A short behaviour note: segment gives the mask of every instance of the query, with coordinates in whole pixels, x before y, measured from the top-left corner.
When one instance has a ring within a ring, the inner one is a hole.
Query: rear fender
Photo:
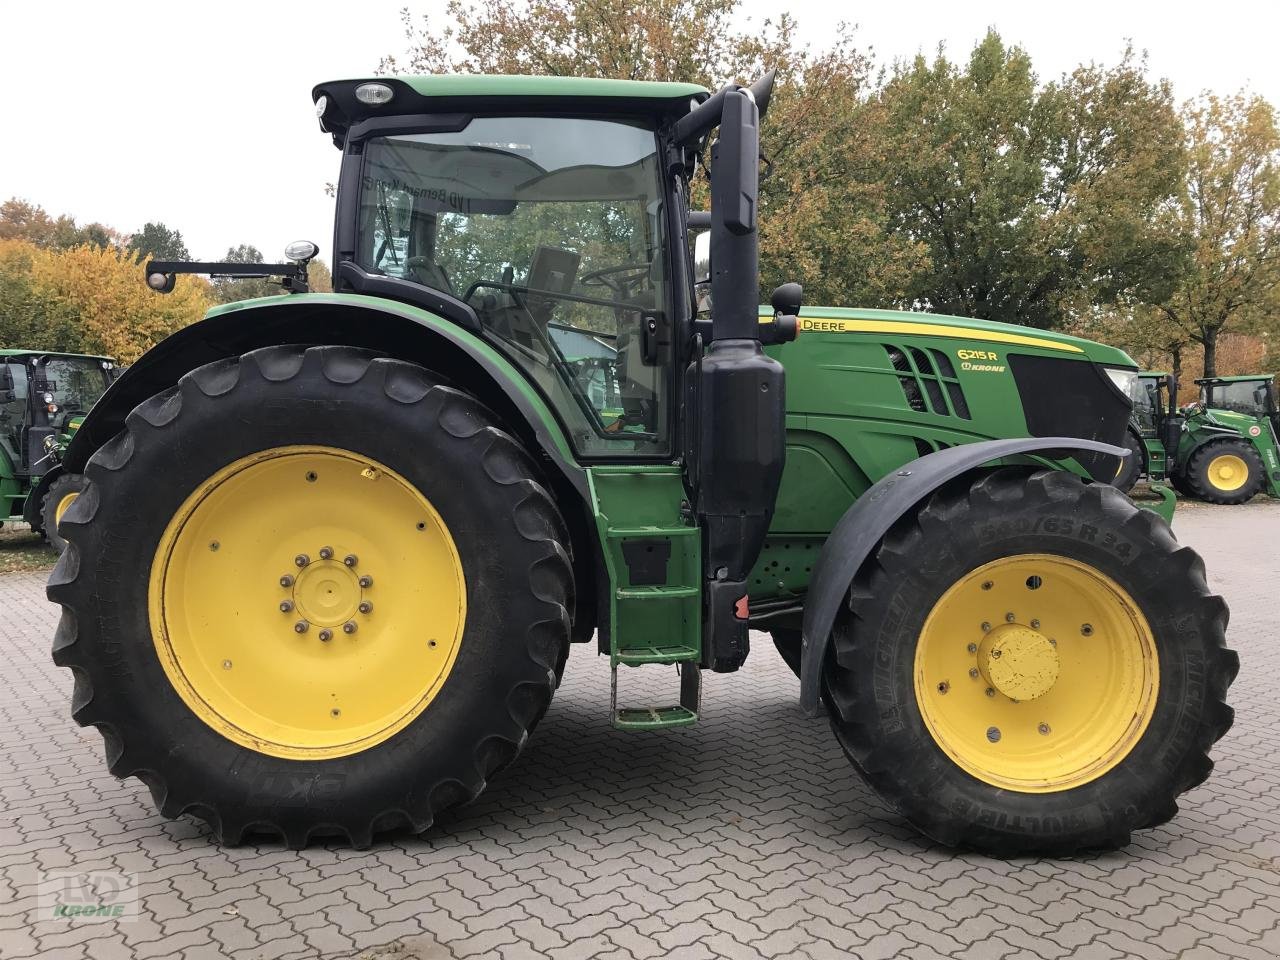
[[[1048,455],[1051,451],[1076,450],[1126,457],[1129,450],[1097,441],[1065,437],[1042,437],[985,441],[951,447],[917,459],[881,479],[856,500],[837,523],[819,553],[805,601],[802,631],[801,678],[801,707],[810,716],[818,715],[822,669],[835,619],[860,568],[896,521],[943,484],[993,461],[1009,456],[1032,454]]]
[[[426,310],[390,300],[351,294],[297,294],[231,304],[211,312],[206,318],[169,336],[145,354],[116,380],[89,413],[67,448],[63,462],[67,471],[82,472],[91,454],[122,429],[127,414],[148,398],[175,385],[184,374],[202,365],[263,347],[282,344],[339,345],[368,348],[382,354],[426,366],[476,395],[501,416],[514,432],[520,433],[532,452],[551,466],[553,474],[585,498],[586,475],[574,461],[566,436],[547,404],[515,367],[480,337]]]

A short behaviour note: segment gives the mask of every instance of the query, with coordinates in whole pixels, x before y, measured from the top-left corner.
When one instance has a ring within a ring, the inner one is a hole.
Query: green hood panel
[[[804,305],[799,320],[801,338],[806,331],[829,332],[879,333],[903,336],[932,336],[963,340],[983,341],[1004,348],[1025,347],[1080,357],[1104,365],[1136,368],[1136,363],[1123,351],[1104,344],[1058,332],[993,321],[921,312]],[[772,317],[772,308],[761,306],[761,317]]]

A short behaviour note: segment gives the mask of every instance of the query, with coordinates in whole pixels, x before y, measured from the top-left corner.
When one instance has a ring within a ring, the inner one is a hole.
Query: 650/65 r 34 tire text
[[[53,657],[75,674],[73,717],[102,731],[111,773],[142,778],[166,817],[190,813],[208,822],[221,842],[237,843],[249,832],[274,832],[295,848],[318,836],[338,836],[364,847],[381,828],[425,829],[439,810],[477,795],[491,775],[514,758],[550,701],[570,631],[574,591],[564,523],[525,452],[479,402],[420,367],[345,347],[272,347],[199,368],[131,413],[124,429],[89,460],[86,488],[61,521],[68,546],[50,580],[49,597],[64,606]]]
[[[825,696],[835,733],[850,759],[872,787],[924,833],[947,845],[968,846],[998,855],[1049,854],[1122,846],[1133,830],[1162,824],[1177,812],[1176,797],[1205,779],[1213,766],[1206,752],[1232,724],[1225,694],[1239,667],[1235,653],[1225,648],[1226,605],[1208,590],[1200,557],[1177,543],[1167,523],[1106,484],[1088,485],[1066,472],[1006,468],[946,485],[890,531],[852,587],[847,610],[838,618],[824,671]]]

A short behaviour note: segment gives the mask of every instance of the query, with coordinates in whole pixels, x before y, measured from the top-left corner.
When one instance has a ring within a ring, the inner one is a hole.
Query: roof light
[[[373,106],[380,106],[390,102],[393,98],[394,92],[391,87],[383,83],[370,82],[361,84],[355,88],[355,98],[365,104]]]
[[[310,241],[303,240],[292,242],[285,247],[285,259],[296,262],[307,262],[314,258],[319,252],[318,246]]]
[[[315,102],[315,116],[318,118],[323,118],[328,106],[328,101],[327,96],[321,95]]]

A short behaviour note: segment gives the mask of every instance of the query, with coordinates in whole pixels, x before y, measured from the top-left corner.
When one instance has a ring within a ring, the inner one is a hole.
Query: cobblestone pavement
[[[1280,633],[1280,505],[1265,503],[1240,508],[1181,508],[1175,527],[1206,558],[1212,582],[1233,608],[1229,637],[1243,663],[1233,694],[1237,724],[1217,750],[1217,770],[1208,783],[1187,795],[1174,822],[1143,834],[1124,852],[1065,860],[998,861],[944,850],[919,838],[855,779],[823,721],[803,719],[796,705],[798,684],[762,637],[745,672],[706,680],[703,723],[662,735],[614,733],[607,724],[608,665],[585,649],[575,650],[564,686],[524,754],[475,804],[448,817],[425,837],[399,836],[364,852],[322,847],[294,853],[271,844],[219,850],[199,824],[157,817],[143,785],[106,775],[98,733],[77,729],[68,718],[70,678],[48,660],[56,610],[43,600],[43,574],[0,577],[0,634],[8,670],[0,701],[0,957],[336,958],[587,957],[1006,957],[1274,958],[1280,954],[1280,772],[1276,771]],[[118,871],[135,876],[139,901],[134,918],[56,919],[36,909],[39,875],[62,869]],[[635,699],[674,697],[675,678],[665,672],[624,686]]]

